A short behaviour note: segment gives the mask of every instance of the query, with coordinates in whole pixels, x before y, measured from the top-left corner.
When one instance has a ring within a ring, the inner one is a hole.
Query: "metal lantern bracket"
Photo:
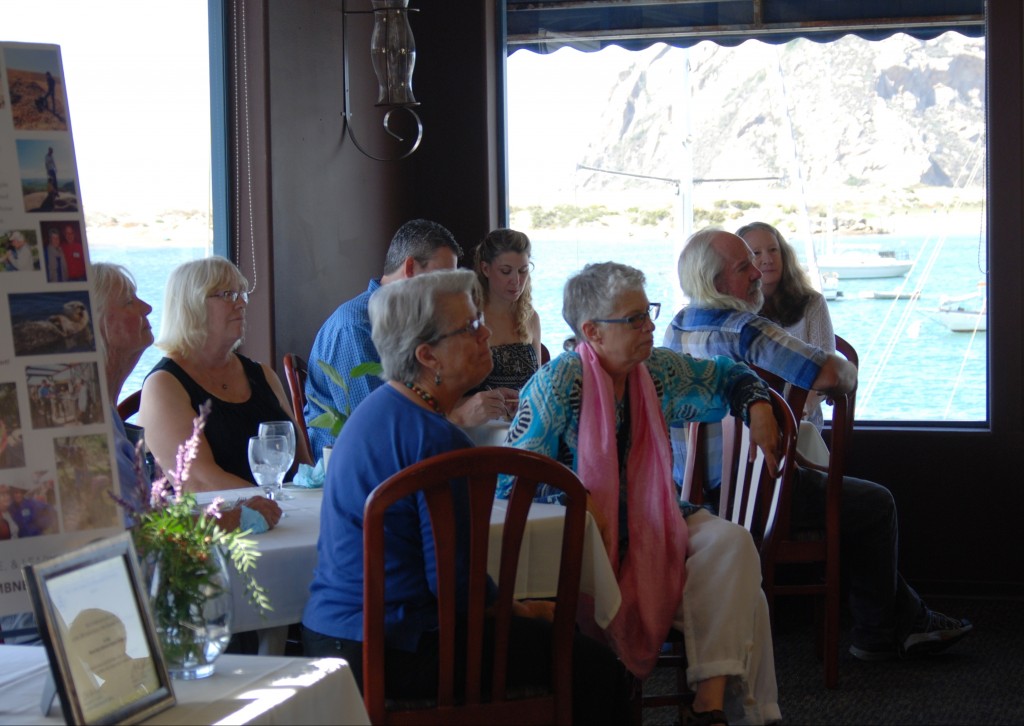
[[[346,18],[350,15],[373,15],[376,10],[352,11],[345,10],[343,1],[342,15],[344,101],[342,139],[347,132],[356,148],[367,157],[379,161],[395,161],[407,158],[417,150],[421,142],[423,134],[423,123],[414,108],[419,103],[392,105],[385,114],[383,120],[383,127],[386,133],[401,143],[407,141],[404,137],[394,131],[390,126],[392,115],[397,111],[405,111],[415,120],[417,132],[416,137],[410,148],[401,155],[393,157],[378,157],[366,150],[359,142],[356,137],[353,126],[350,93],[350,68],[348,56],[347,22]],[[418,8],[406,8],[406,12],[419,12]]]

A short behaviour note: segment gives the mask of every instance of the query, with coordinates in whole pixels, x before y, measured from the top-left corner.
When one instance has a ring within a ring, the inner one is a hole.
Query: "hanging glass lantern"
[[[371,59],[378,81],[378,93],[377,106],[409,106],[418,105],[412,91],[412,78],[416,56],[415,40],[408,20],[408,0],[372,0],[374,15],[374,25],[371,40]]]

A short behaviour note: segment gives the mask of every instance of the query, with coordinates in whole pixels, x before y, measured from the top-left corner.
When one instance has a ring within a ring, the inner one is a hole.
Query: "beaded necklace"
[[[414,392],[436,413],[444,417],[446,416],[441,410],[435,397],[415,383],[405,382],[406,387]]]

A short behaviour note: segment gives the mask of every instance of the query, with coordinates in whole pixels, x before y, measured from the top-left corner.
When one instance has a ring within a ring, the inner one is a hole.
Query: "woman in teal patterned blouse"
[[[575,470],[590,493],[591,506],[622,593],[622,606],[608,627],[599,631],[590,613],[581,612],[581,629],[605,639],[632,672],[643,679],[651,672],[662,644],[672,627],[684,634],[688,664],[687,679],[697,693],[689,715],[698,723],[769,722],[780,720],[767,604],[760,588],[760,559],[747,530],[679,500],[673,479],[667,421],[712,421],[731,413],[742,417],[772,466],[776,466],[778,434],[765,385],[748,367],[725,358],[699,360],[653,346],[654,325],[660,306],[647,300],[643,273],[624,264],[590,264],[567,281],[562,314],[580,342],[575,351],[564,353],[537,372],[521,391],[519,407],[506,443],[553,457]],[[554,495],[539,490],[538,499],[549,502]]]

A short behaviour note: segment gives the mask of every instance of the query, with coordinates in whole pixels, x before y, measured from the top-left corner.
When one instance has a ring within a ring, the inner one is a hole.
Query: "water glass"
[[[258,433],[259,437],[278,436],[284,436],[288,443],[289,456],[286,472],[290,469],[294,460],[296,445],[294,424],[289,420],[283,421],[273,421],[263,422],[259,424]],[[283,478],[277,485],[276,499],[285,500],[294,499],[291,495],[285,493],[283,489]]]
[[[258,436],[250,437],[248,445],[248,456],[251,470],[258,485],[262,487],[268,498],[276,499],[275,492],[279,488],[290,465],[292,455],[289,451],[287,437],[279,435],[272,436]]]

